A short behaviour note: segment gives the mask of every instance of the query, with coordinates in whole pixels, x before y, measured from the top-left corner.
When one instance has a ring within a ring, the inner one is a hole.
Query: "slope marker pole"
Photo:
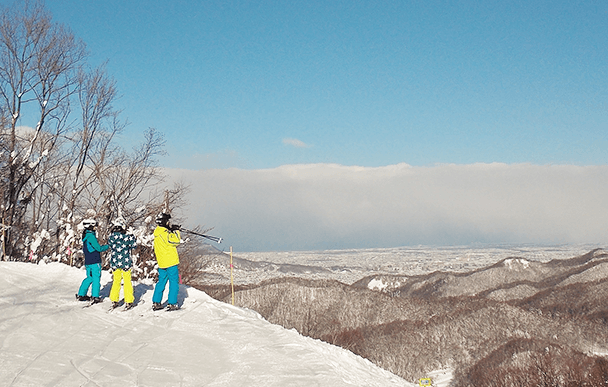
[[[230,247],[230,262],[231,282],[231,287],[232,301],[232,305],[236,304],[235,303],[234,289],[233,276],[233,249],[231,245]]]

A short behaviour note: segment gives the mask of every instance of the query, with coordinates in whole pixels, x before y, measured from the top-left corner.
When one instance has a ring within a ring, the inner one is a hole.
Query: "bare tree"
[[[115,106],[118,95],[115,82],[105,71],[105,65],[89,70],[85,45],[67,29],[54,23],[40,0],[28,0],[0,10],[0,210],[2,259],[20,260],[33,257],[37,248],[61,261],[80,246],[78,227],[83,217],[94,214],[102,225],[108,225],[114,217],[124,217],[131,227],[148,227],[150,216],[158,213],[166,198],[174,206],[183,196],[183,187],[177,186],[166,195],[156,195],[164,178],[156,163],[157,157],[163,153],[164,139],[160,132],[151,128],[145,132],[143,143],[129,152],[119,145],[117,139],[128,124],[120,119],[120,112]],[[35,128],[21,127],[19,122],[38,118]],[[100,228],[102,238],[109,230]]]
[[[0,16],[0,109],[3,119],[1,143],[4,156],[1,163],[2,189],[2,222],[10,229],[3,228],[2,244],[4,256],[12,256],[18,252],[19,241],[23,238],[23,228],[14,226],[23,224],[27,207],[32,199],[32,193],[24,190],[39,166],[41,158],[45,157],[56,145],[61,135],[67,130],[66,121],[70,108],[70,98],[78,89],[78,74],[87,56],[84,43],[76,39],[72,33],[61,26],[52,23],[50,14],[44,9],[42,3],[26,1],[23,5],[5,8]],[[18,120],[26,108],[29,114],[38,115],[38,123],[28,141],[19,141]],[[43,150],[35,155],[36,149]]]

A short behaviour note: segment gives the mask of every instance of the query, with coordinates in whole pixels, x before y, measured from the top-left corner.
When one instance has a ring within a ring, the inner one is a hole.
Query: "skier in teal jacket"
[[[95,229],[97,222],[92,219],[85,219],[83,222],[84,229],[83,234],[83,250],[85,258],[85,265],[87,276],[82,282],[76,297],[80,301],[85,301],[92,300],[93,303],[101,302],[100,291],[101,265],[101,252],[105,251],[110,247],[107,245],[99,245],[96,235]],[[91,294],[91,298],[87,295],[89,287],[92,287]]]

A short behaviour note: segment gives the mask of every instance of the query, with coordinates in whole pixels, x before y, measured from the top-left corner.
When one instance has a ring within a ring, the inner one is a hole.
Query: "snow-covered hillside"
[[[184,286],[180,287],[179,302],[184,308],[175,312],[151,311],[152,283],[135,283],[135,295],[140,304],[130,311],[117,310],[109,313],[109,301],[86,308],[73,297],[85,274],[83,270],[57,263],[37,265],[0,261],[0,386],[301,386],[413,386],[400,378],[345,350],[300,335],[296,332],[268,323],[255,312],[235,307],[214,300],[198,290]],[[102,294],[108,296],[110,285],[110,273],[104,272],[102,278]]]

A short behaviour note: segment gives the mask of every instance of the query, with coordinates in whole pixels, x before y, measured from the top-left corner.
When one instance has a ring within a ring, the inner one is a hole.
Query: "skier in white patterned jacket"
[[[133,305],[134,299],[133,288],[131,280],[131,273],[133,262],[131,255],[131,249],[135,248],[136,240],[135,235],[127,234],[125,229],[126,225],[123,219],[118,219],[113,222],[114,226],[108,240],[108,244],[111,250],[110,266],[113,271],[113,282],[110,294],[110,299],[113,303],[114,308],[119,305],[121,283],[124,279],[124,294],[125,308],[130,309]]]

